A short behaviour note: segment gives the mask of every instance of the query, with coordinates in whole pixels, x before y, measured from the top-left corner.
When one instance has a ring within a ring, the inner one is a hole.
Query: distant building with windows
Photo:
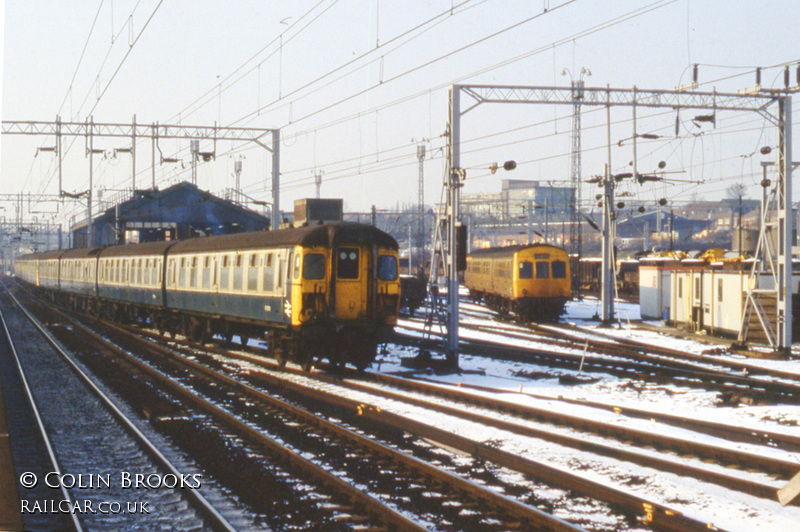
[[[500,193],[463,194],[461,201],[462,212],[481,217],[493,217],[497,218],[514,217],[525,215],[530,207],[540,213],[546,211],[552,213],[569,211],[575,200],[575,190],[571,187],[557,187],[534,180],[525,180],[503,179],[501,185]]]

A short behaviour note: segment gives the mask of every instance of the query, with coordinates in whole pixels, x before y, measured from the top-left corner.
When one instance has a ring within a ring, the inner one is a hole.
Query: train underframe
[[[366,369],[376,358],[379,344],[388,341],[393,329],[390,325],[319,320],[296,327],[244,319],[194,313],[158,307],[98,298],[86,295],[46,290],[50,299],[73,310],[120,323],[145,325],[157,330],[162,335],[182,335],[196,343],[210,343],[215,335],[229,343],[237,336],[242,347],[252,338],[266,340],[269,354],[282,366],[291,360],[307,370],[317,361],[326,359],[336,367],[350,363],[360,370]]]
[[[524,321],[537,321],[554,322],[558,320],[564,312],[565,306],[569,298],[563,297],[550,297],[546,298],[536,297],[510,298],[496,294],[470,291],[470,297],[476,302],[482,302],[502,315],[514,314]]]

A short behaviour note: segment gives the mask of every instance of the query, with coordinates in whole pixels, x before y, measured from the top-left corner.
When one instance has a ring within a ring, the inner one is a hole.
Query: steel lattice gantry
[[[756,112],[778,127],[780,138],[777,189],[777,210],[779,233],[777,267],[774,271],[778,313],[777,322],[778,333],[774,347],[784,351],[791,348],[792,296],[791,289],[792,263],[791,258],[793,225],[791,188],[791,98],[787,91],[763,91],[755,93],[729,93],[671,90],[650,90],[582,87],[581,106],[607,107],[610,127],[610,108],[622,106],[633,108],[633,149],[636,154],[636,107],[680,110],[689,109],[720,111]],[[445,177],[445,186],[448,191],[444,216],[445,226],[449,229],[444,251],[448,293],[448,308],[446,352],[449,359],[458,360],[458,273],[456,267],[457,245],[454,228],[460,224],[460,189],[463,185],[464,172],[460,165],[460,125],[461,117],[481,104],[491,103],[520,104],[551,104],[574,105],[574,87],[483,85],[451,85],[450,90],[448,171]],[[610,287],[604,293],[604,307],[611,307]],[[462,94],[472,99],[471,105],[462,107]],[[604,259],[604,272],[610,271],[609,256]],[[778,107],[777,115],[769,112],[776,103]],[[637,161],[634,154],[633,173],[635,177]],[[608,168],[611,169],[609,137],[609,155]]]

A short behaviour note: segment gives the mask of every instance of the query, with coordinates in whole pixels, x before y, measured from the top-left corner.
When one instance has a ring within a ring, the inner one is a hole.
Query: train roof
[[[520,245],[478,249],[470,253],[470,256],[482,257],[483,256],[505,256],[512,255],[520,251],[531,249],[542,249],[562,251],[566,253],[566,251],[559,247],[548,244],[529,244],[525,245]]]
[[[100,254],[101,258],[121,256],[142,256],[163,255],[165,251],[176,244],[180,241],[158,241],[156,242],[151,242],[113,246],[102,248]]]
[[[176,243],[169,252],[179,254],[198,252],[204,252],[298,245],[309,246],[325,246],[343,244],[372,244],[393,249],[399,248],[396,240],[390,235],[370,225],[348,222],[337,222],[271,231],[232,234],[183,240]]]
[[[28,260],[44,260],[57,259],[66,251],[62,250],[53,250],[51,251],[40,252],[21,255],[16,257],[15,261]]]
[[[58,250],[19,256],[16,260],[71,258],[131,256],[162,255],[169,249],[172,253],[186,254],[196,252],[207,252],[231,250],[241,250],[293,245],[314,246],[322,246],[344,244],[358,244],[375,245],[392,249],[399,249],[395,239],[387,233],[370,225],[348,222],[338,222],[277,230],[203,237],[176,241],[164,241],[90,248],[76,248],[68,250]]]
[[[103,250],[103,246],[98,246],[90,248],[75,248],[64,251],[61,257],[63,259],[69,259],[96,258],[99,252]]]

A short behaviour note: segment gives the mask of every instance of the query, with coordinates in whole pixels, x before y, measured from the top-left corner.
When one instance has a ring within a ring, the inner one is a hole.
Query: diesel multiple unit
[[[558,319],[564,311],[564,306],[571,296],[571,283],[568,252],[555,246],[541,244],[514,246],[476,250],[467,257],[467,268],[464,275],[465,284],[474,300],[483,301],[492,308],[502,313],[513,313],[526,320],[538,320],[553,321]]]
[[[268,348],[280,363],[291,359],[308,368],[315,359],[327,359],[334,363],[351,363],[363,369],[375,359],[378,344],[386,339],[396,322],[399,309],[398,244],[391,236],[371,226],[342,222],[264,232],[248,233],[182,240],[44,252],[18,257],[15,263],[16,276],[46,291],[54,299],[79,310],[121,321],[142,321],[164,332],[179,333],[203,343],[216,334],[229,341],[237,334],[244,344],[248,338],[268,338]]]

